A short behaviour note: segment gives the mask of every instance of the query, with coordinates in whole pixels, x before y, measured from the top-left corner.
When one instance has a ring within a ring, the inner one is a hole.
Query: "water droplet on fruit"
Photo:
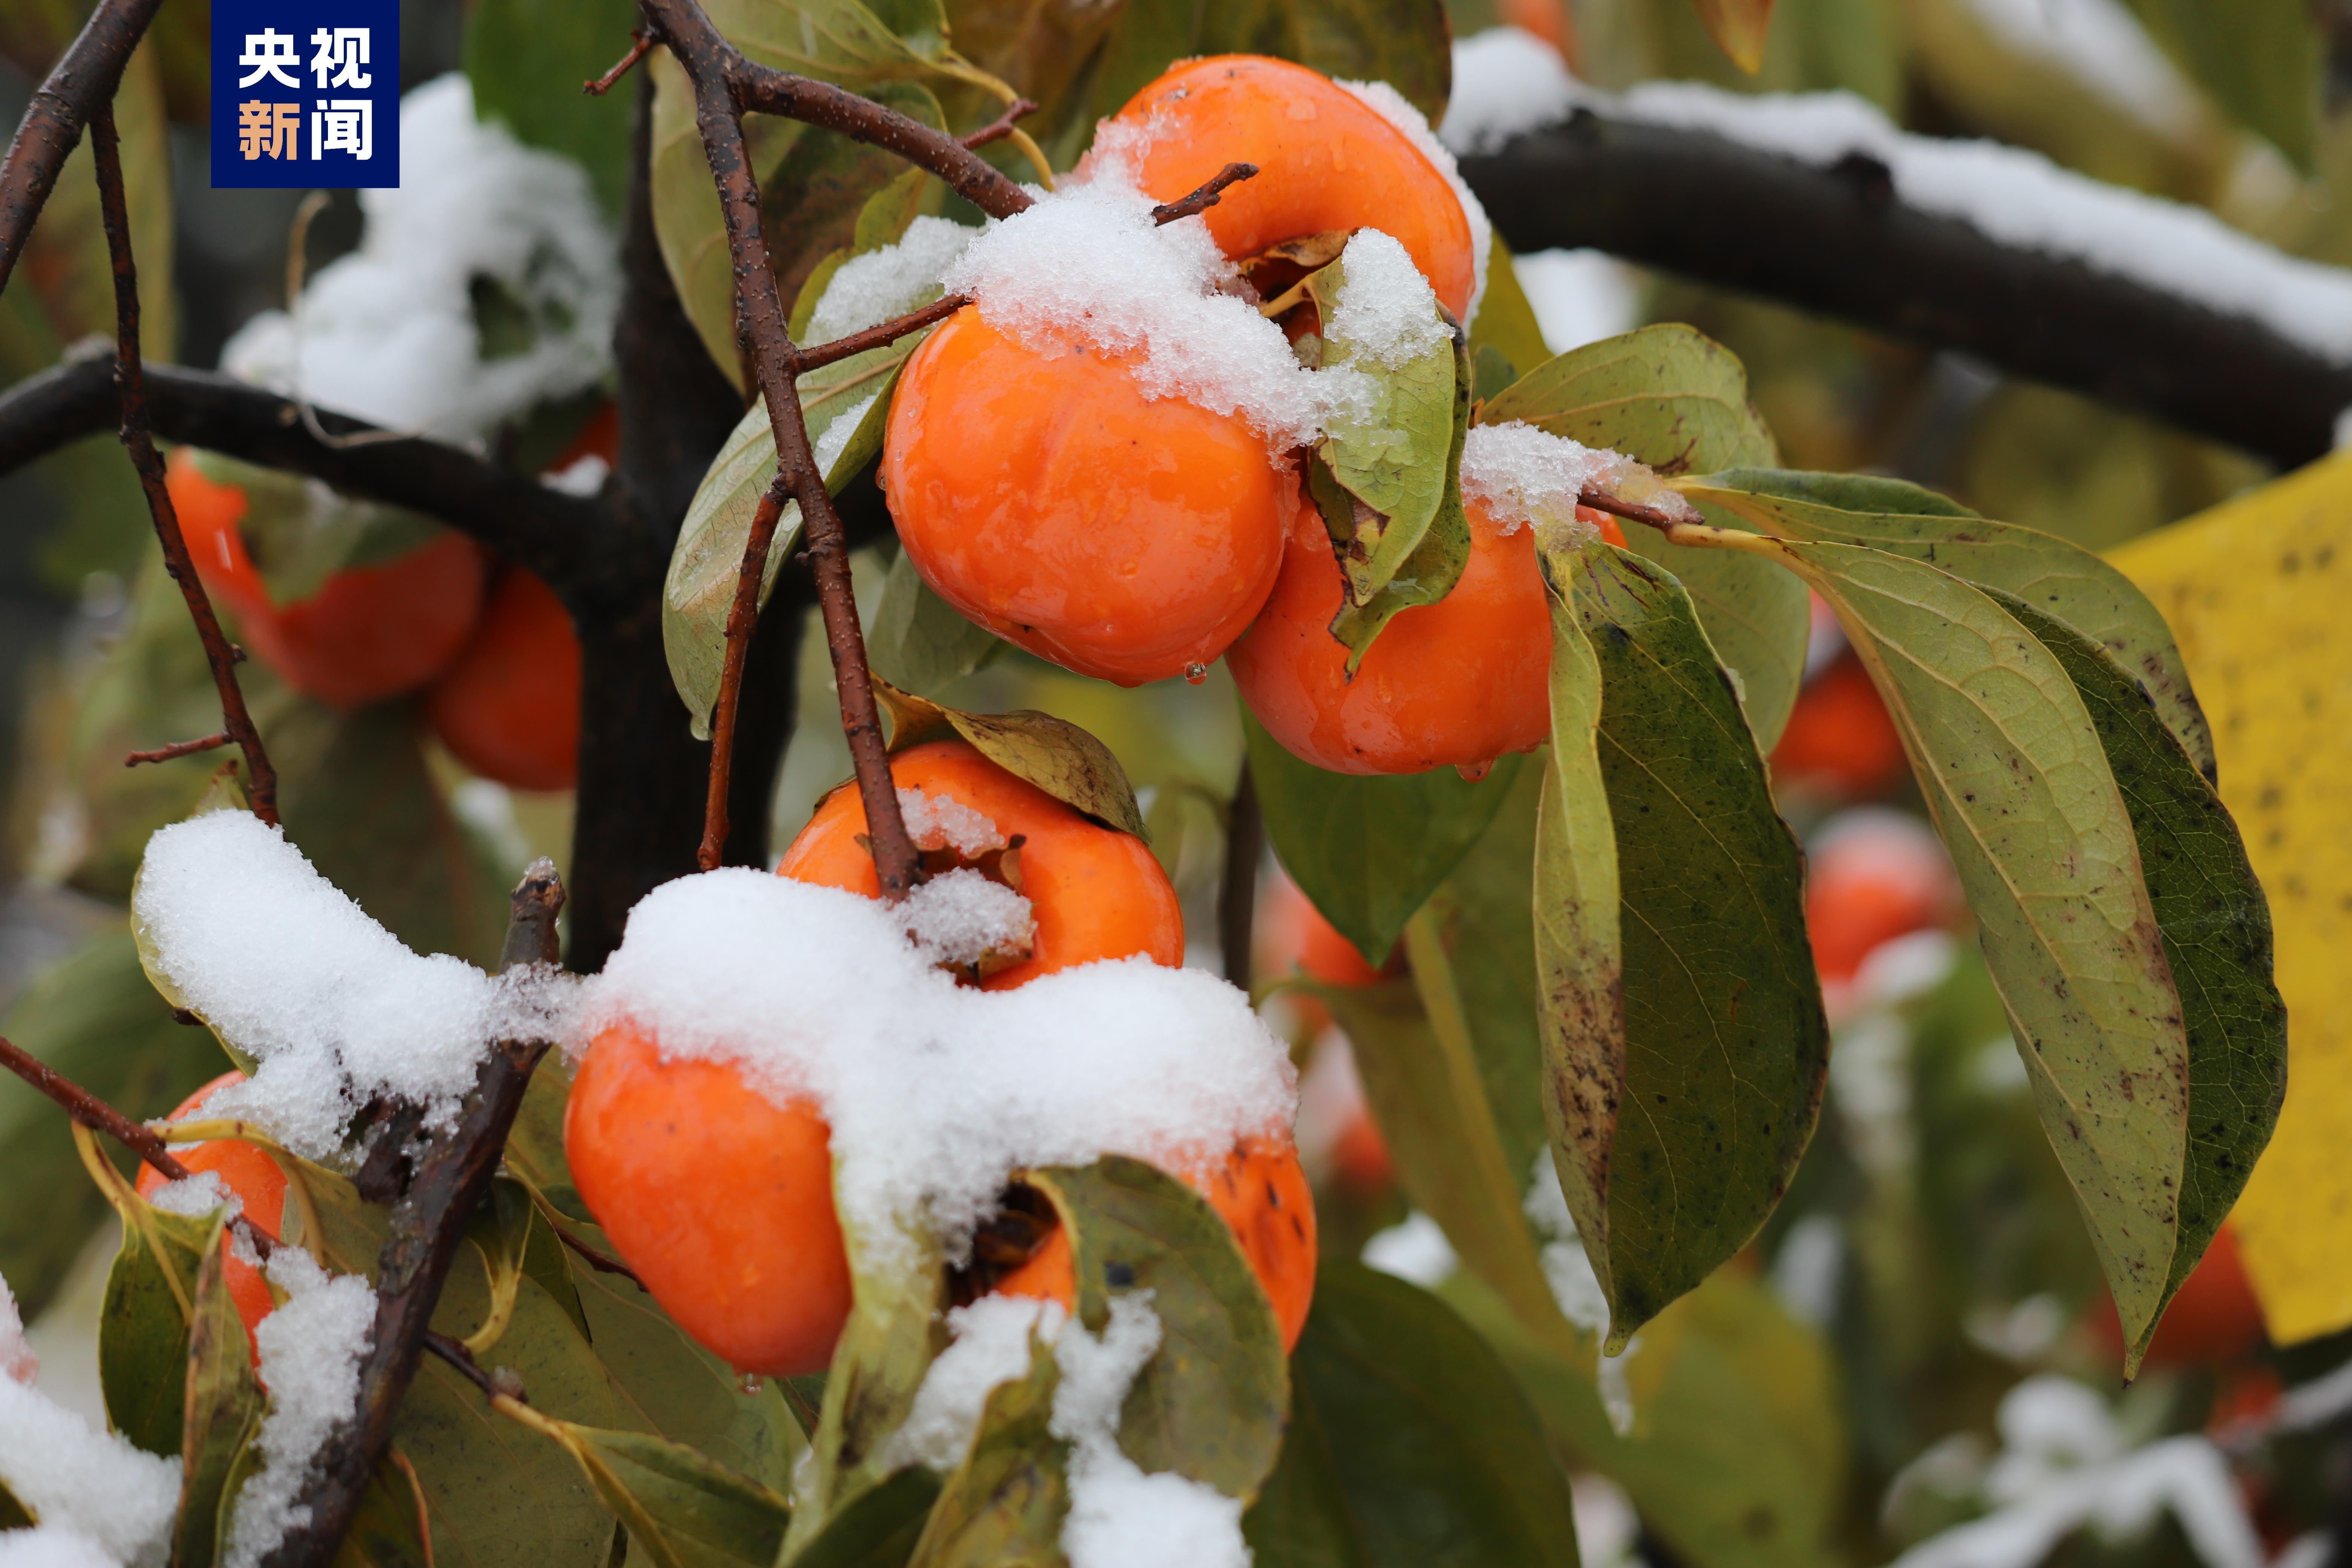
[[[1187,665],[1184,673],[1185,679],[1191,684],[1197,685],[1203,683],[1207,678],[1208,669],[1205,664],[1196,662]]]
[[[1478,763],[1468,764],[1455,764],[1455,771],[1465,783],[1476,784],[1488,775],[1494,765],[1494,759],[1488,759]]]
[[[738,1385],[741,1393],[748,1396],[755,1396],[761,1392],[762,1382],[761,1374],[754,1373],[747,1373],[740,1375]]]

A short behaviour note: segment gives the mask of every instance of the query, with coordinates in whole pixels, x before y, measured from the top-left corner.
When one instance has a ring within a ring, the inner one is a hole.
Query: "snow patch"
[[[1008,840],[994,822],[976,809],[947,794],[932,796],[909,786],[898,786],[897,793],[907,830],[919,847],[928,851],[951,849],[962,858],[973,859],[992,850],[1006,848]]]
[[[60,1526],[47,1525],[0,1532],[0,1568],[121,1568],[121,1563],[95,1542],[78,1531]]]
[[[39,1359],[27,1340],[19,1308],[5,1279],[0,1277],[0,1378],[29,1385],[39,1373]]]
[[[1035,922],[1029,900],[974,869],[959,868],[933,878],[918,888],[898,907],[909,938],[935,963],[961,968],[974,965],[992,953],[1027,952],[1034,941]]]
[[[0,1480],[45,1527],[26,1533],[47,1538],[34,1544],[16,1539],[11,1549],[27,1552],[26,1563],[79,1563],[69,1542],[57,1539],[68,1534],[83,1541],[100,1561],[159,1568],[165,1557],[181,1490],[181,1461],[144,1453],[119,1436],[94,1429],[87,1420],[12,1377],[0,1378]],[[47,1556],[28,1555],[37,1544]]]
[[[401,102],[404,184],[359,193],[366,226],[359,249],[318,270],[302,292],[297,316],[268,310],[249,321],[226,346],[222,364],[236,377],[393,428],[471,442],[543,399],[580,391],[605,374],[621,289],[616,244],[596,206],[584,170],[572,160],[521,145],[503,128],[477,121],[467,79],[453,73],[414,89]],[[530,320],[530,342],[510,353],[483,342],[472,303],[478,281],[488,280]]]
[[[1452,339],[1437,310],[1433,290],[1401,242],[1380,230],[1365,227],[1349,239],[1344,257],[1344,285],[1324,326],[1324,336],[1348,342],[1356,357],[1387,368],[1400,368],[1449,344]]]
[[[806,331],[812,345],[833,341],[908,313],[940,297],[941,276],[982,231],[935,216],[917,216],[900,241],[847,259],[835,273],[813,310]]]
[[[918,1461],[945,1474],[961,1464],[992,1393],[1002,1384],[1026,1377],[1031,1368],[1033,1341],[1051,1344],[1059,1337],[1067,1314],[1058,1302],[992,1293],[949,1312],[946,1321],[953,1342],[929,1367],[909,1415],[889,1440],[886,1468]]]
[[[205,1104],[209,1115],[253,1119],[294,1152],[320,1161],[334,1158],[349,1118],[376,1095],[392,1095],[425,1107],[428,1130],[451,1128],[488,1044],[501,1038],[557,1037],[572,983],[553,972],[521,971],[495,979],[451,956],[415,954],[319,874],[279,830],[242,811],[219,811],[167,826],[152,837],[132,904],[158,965],[192,1008],[259,1062],[250,1080],[217,1090]]]
[[[375,1296],[363,1275],[330,1276],[300,1247],[282,1245],[271,1253],[267,1270],[269,1280],[289,1297],[254,1330],[260,1358],[258,1376],[269,1393],[269,1410],[256,1438],[263,1462],[236,1496],[226,1557],[227,1568],[254,1568],[294,1530],[309,1523],[310,1508],[296,1501],[328,1436],[357,1410],[361,1368],[375,1318]]]
[[[1458,1256],[1437,1221],[1423,1211],[1412,1210],[1404,1221],[1374,1234],[1366,1242],[1360,1256],[1366,1266],[1426,1289],[1433,1289],[1455,1272],[1459,1265]]]
[[[573,1048],[626,1020],[654,1037],[666,1059],[728,1060],[773,1100],[814,1100],[829,1124],[845,1230],[884,1260],[900,1245],[900,1225],[935,1225],[954,1247],[992,1210],[1010,1172],[1025,1165],[1086,1164],[1107,1153],[1130,1154],[1181,1172],[1223,1157],[1237,1138],[1286,1127],[1295,1107],[1295,1079],[1285,1047],[1261,1025],[1243,993],[1205,973],[1161,967],[1140,956],[1079,965],[998,994],[961,987],[905,935],[903,912],[855,894],[738,868],[682,878],[657,888],[632,910],[622,944],[587,987]]]
[[[1475,426],[1467,432],[1459,473],[1464,500],[1484,504],[1506,536],[1532,522],[1541,546],[1556,549],[1583,543],[1598,536],[1598,528],[1577,515],[1578,498],[1590,489],[1620,496],[1631,489],[1640,493],[1624,497],[1696,521],[1697,513],[1675,492],[1662,487],[1648,468],[1613,450],[1591,448],[1518,421]]]
[[[233,1220],[243,1214],[243,1201],[230,1190],[216,1171],[200,1171],[182,1179],[164,1183],[149,1194],[148,1202],[156,1208],[187,1218],[204,1217],[216,1209],[226,1209],[224,1220]]]
[[[1388,82],[1339,79],[1335,84],[1362,101],[1404,135],[1446,180],[1459,202],[1472,234],[1475,288],[1462,323],[1465,329],[1475,321],[1486,290],[1493,244],[1493,226],[1479,200],[1461,176],[1454,153],[1432,129],[1424,116]]]

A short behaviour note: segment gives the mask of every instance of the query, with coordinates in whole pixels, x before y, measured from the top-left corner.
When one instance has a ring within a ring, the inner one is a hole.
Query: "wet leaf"
[[[1448,767],[1409,775],[1345,775],[1324,771],[1290,755],[1244,709],[1243,721],[1249,761],[1269,839],[1281,864],[1320,912],[1374,965],[1385,963],[1407,921],[1461,860],[1501,808],[1524,759],[1517,753],[1499,758],[1487,776],[1474,784]]]
[[[1517,276],[1510,250],[1498,236],[1492,244],[1486,295],[1469,326],[1470,347],[1477,376],[1476,395],[1482,399],[1492,397],[1528,371],[1552,358],[1538,321]],[[1499,380],[1488,385],[1489,364]]]
[[[1122,765],[1108,746],[1077,725],[1046,713],[1025,710],[992,714],[970,713],[948,708],[877,681],[877,695],[893,721],[890,750],[895,752],[929,740],[958,735],[995,763],[1108,827],[1147,838],[1144,816]]]
[[[806,345],[813,313],[840,266],[854,256],[892,245],[902,239],[915,218],[935,203],[942,189],[925,170],[911,168],[881,186],[860,206],[848,245],[824,256],[803,282],[793,308],[789,329],[794,342]]]
[[[2272,979],[2271,919],[2267,902],[2249,864],[2236,825],[2151,702],[2145,689],[2100,644],[2018,597],[1995,592],[1995,597],[2057,658],[2084,701],[2130,815],[2148,893],[2179,1000],[2189,1051],[2189,1134],[2180,1188],[2179,1233],[2162,1301],[2178,1292],[2235,1203],[2274,1128],[2287,1081],[2287,1014]],[[2152,1320],[2126,1360],[2131,1371],[2157,1329]]]
[[[1687,480],[1677,486],[1690,499],[1713,504],[1776,538],[1864,546],[1927,562],[1970,584],[2016,595],[2104,646],[2137,680],[2207,780],[2215,777],[2210,731],[2169,627],[2155,606],[2121,572],[2071,542],[2028,528],[1982,519],[1934,492],[1888,479],[1739,469]]]
[[[101,1310],[98,1368],[110,1426],[142,1450],[167,1456],[179,1455],[185,1418],[185,1382],[196,1285],[205,1254],[219,1235],[221,1215],[188,1218],[155,1208],[135,1194],[126,1180],[109,1194],[123,1219],[122,1243],[108,1277]]]
[[[1555,783],[1539,832],[1537,939],[1544,1000],[1548,1101],[1563,1190],[1610,1307],[1612,1349],[1747,1244],[1771,1212],[1811,1136],[1826,1077],[1829,1035],[1802,913],[1802,853],[1774,809],[1763,761],[1687,596],[1670,574],[1631,552],[1602,545],[1544,561],[1556,594],[1556,646],[1580,635],[1591,652],[1590,673],[1571,647],[1555,654]]]
[[[689,713],[694,734],[707,739],[725,657],[726,631],[754,517],[777,472],[773,436],[763,396],[753,404],[724,443],[693,498],[675,544],[663,587],[662,639],[673,682]],[[916,334],[803,375],[798,382],[804,423],[831,493],[835,495],[878,454],[896,375],[925,334]],[[799,543],[801,520],[798,501],[786,500],[772,541],[758,602],[764,609],[782,567]]]
[[[1710,36],[1727,58],[1751,77],[1762,68],[1773,0],[1691,0],[1695,9]]]
[[[908,1562],[940,1489],[940,1478],[919,1465],[900,1471],[860,1494],[835,1513],[814,1539],[782,1560],[793,1568],[900,1568]]]
[[[1927,564],[1855,546],[1782,542],[1775,545],[1834,606],[1895,720],[1979,922],[1980,942],[2011,1017],[2045,1130],[2076,1188],[2129,1341],[2142,1337],[2165,1293],[2174,1254],[2189,1110],[2189,1059],[2179,1004],[2143,877],[2132,823],[2085,706],[2063,668],[2015,617],[1982,592]]]
[[[572,1079],[559,1053],[550,1053],[534,1069],[502,1153],[502,1163],[562,1215],[576,1221],[592,1222],[592,1216],[576,1191],[564,1152],[563,1125]]]
[[[1486,1568],[1573,1568],[1579,1558],[1569,1484],[1535,1415],[1492,1349],[1442,1301],[1412,1285],[1340,1258],[1322,1268],[1316,1300],[1294,1358],[1292,1419],[1276,1474],[1244,1521],[1244,1532],[1261,1562],[1403,1568],[1433,1563],[1477,1563]]]
[[[1275,1464],[1288,1394],[1286,1367],[1275,1316],[1230,1227],[1191,1186],[1137,1160],[1108,1155],[1089,1167],[1034,1170],[1024,1178],[1050,1198],[1072,1235],[1077,1296],[1076,1317],[1089,1331],[1102,1331],[1114,1293],[1146,1292],[1163,1330],[1160,1347],[1131,1384],[1121,1412],[1118,1440],[1124,1453],[1147,1473],[1172,1471],[1246,1501]]]
[[[722,1568],[729,1564],[767,1568],[776,1562],[791,1510],[782,1495],[713,1461],[690,1447],[650,1435],[586,1426],[566,1422],[553,1425],[604,1501],[629,1530],[634,1550],[642,1551],[660,1568]]]
[[[213,1568],[229,1472],[241,1450],[251,1441],[261,1418],[263,1398],[253,1372],[251,1342],[226,1279],[226,1234],[219,1230],[205,1256],[197,1278],[184,1387],[183,1442],[184,1479],[173,1552],[173,1568]]]
[[[918,1568],[1012,1568],[1016,1563],[1057,1568],[1064,1563],[1058,1543],[1068,1507],[1067,1445],[1049,1431],[1060,1372],[1052,1349],[1033,1337],[1029,1374],[1003,1384],[990,1393],[966,1457],[942,1487],[911,1560]]]
[[[1358,659],[1395,611],[1440,600],[1458,578],[1468,557],[1468,524],[1460,509],[1458,480],[1461,446],[1468,417],[1471,368],[1466,338],[1431,297],[1427,326],[1442,329],[1422,351],[1399,357],[1394,344],[1359,341],[1349,331],[1350,287],[1346,253],[1305,279],[1300,286],[1319,311],[1323,370],[1363,375],[1372,390],[1365,405],[1335,414],[1315,456],[1320,466],[1314,493],[1332,538],[1348,594],[1332,630]]]
[[[923,583],[909,556],[902,551],[892,564],[870,619],[866,639],[869,664],[875,673],[906,693],[928,697],[979,668],[1008,647],[990,631],[961,616]]]
[[[40,974],[0,1020],[0,1033],[67,1077],[135,1116],[162,1115],[229,1066],[208,1031],[181,1026],[145,978],[133,940],[118,922],[92,937]],[[27,1321],[45,1308],[89,1236],[108,1212],[106,1199],[83,1174],[69,1124],[52,1101],[12,1074],[0,1074],[0,1277],[8,1279]]]
[[[1669,476],[1744,466],[1766,467],[1779,460],[1771,435],[1749,403],[1745,370],[1729,352],[1686,326],[1662,324],[1580,348],[1539,365],[1484,406],[1481,424],[1519,420],[1589,446],[1619,450]],[[1670,544],[1654,531],[1637,526],[1627,531],[1634,551],[1668,567],[1689,595],[1719,658],[1738,676],[1748,721],[1767,754],[1780,736],[1801,684],[1811,612],[1802,584],[1753,558]]]

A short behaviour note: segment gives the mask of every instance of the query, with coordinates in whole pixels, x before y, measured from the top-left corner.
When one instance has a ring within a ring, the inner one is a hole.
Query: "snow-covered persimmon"
[[[1295,1347],[1311,1305],[1317,1265],[1317,1228],[1312,1193],[1290,1137],[1264,1135],[1237,1142],[1228,1157],[1206,1169],[1181,1172],[1228,1224],[1274,1309],[1286,1352]],[[1056,1224],[1028,1259],[996,1280],[996,1292],[1052,1300],[1073,1310],[1076,1305],[1074,1254],[1066,1230]]]
[[[829,1128],[814,1108],[798,1103],[780,1106],[751,1087],[732,1063],[665,1059],[651,1035],[625,1024],[600,1034],[581,1058],[565,1113],[565,1149],[576,1187],[619,1254],[667,1312],[698,1342],[744,1373],[796,1376],[825,1367],[851,1305],[850,1269],[834,1201]]]
[[[1472,222],[1452,184],[1407,133],[1357,94],[1307,67],[1260,56],[1227,55],[1181,62],[1140,90],[1108,123],[1134,134],[1107,138],[1099,144],[1127,160],[1138,185],[1158,202],[1172,202],[1211,181],[1229,162],[1251,163],[1258,174],[1227,189],[1202,217],[1225,255],[1244,259],[1286,241],[1318,233],[1375,227],[1399,240],[1454,317],[1465,316],[1476,287],[1476,245]]]
[[[215,1139],[176,1147],[173,1153],[191,1173],[212,1173],[242,1205],[244,1213],[257,1226],[275,1237],[281,1224],[287,1191],[287,1176],[277,1162],[255,1144],[234,1139]],[[275,1305],[268,1284],[258,1268],[231,1254],[224,1258],[225,1282],[249,1336]],[[198,1114],[205,1100],[224,1088],[246,1081],[244,1073],[232,1070],[205,1084],[173,1110],[168,1120],[184,1120]],[[160,1172],[142,1164],[136,1183],[139,1194],[151,1199],[167,1183]]]
[[[1003,769],[960,739],[928,742],[892,757],[892,773],[929,870],[976,869],[1029,900],[1035,926],[1030,954],[984,974],[978,983],[985,989],[1006,990],[1073,964],[1140,955],[1171,967],[1182,963],[1184,925],[1176,891],[1149,848],[1132,836],[1099,826],[1042,790]],[[879,883],[865,838],[867,824],[856,787],[846,784],[826,799],[782,858],[781,876],[878,898]]]
[[[580,727],[581,650],[568,611],[541,579],[518,566],[501,573],[470,638],[427,693],[425,710],[437,735],[470,771],[516,788],[546,791],[570,789],[576,780]]]
[[[1281,560],[1282,520],[1298,487],[1244,419],[1173,397],[1147,398],[1131,374],[1132,357],[1111,358],[1082,346],[1034,347],[999,331],[969,308],[940,327],[909,359],[892,403],[879,476],[903,546],[923,580],[959,611],[1014,644],[1078,672],[1129,685],[1196,672],[1225,651],[1264,604]]]
[[[275,603],[237,528],[250,507],[245,490],[205,476],[189,448],[173,454],[166,482],[192,558],[207,590],[235,616],[239,641],[291,685],[337,708],[352,709],[406,692],[428,682],[447,665],[471,633],[482,605],[488,564],[482,549],[463,536],[446,532],[391,562],[335,572],[313,595],[287,605]]]

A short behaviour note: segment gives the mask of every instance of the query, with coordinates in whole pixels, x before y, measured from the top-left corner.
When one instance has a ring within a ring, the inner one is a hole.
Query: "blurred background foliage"
[[[1490,1332],[1574,1472],[1585,1560],[1709,1567],[1881,1562],[2002,1504],[2051,1495],[2027,1483],[2209,1431],[2236,1462],[2236,1494],[2268,1552],[2313,1550],[2347,1489],[2347,1452],[2326,1425],[2253,1442],[2235,1422],[2276,1420],[2277,1391],[2343,1363],[2352,1340],[2267,1349],[2242,1280],[2127,1393],[2118,1391],[2099,1277],[2071,1195],[2039,1132],[1996,997],[1952,911],[1900,760],[1824,626],[1807,702],[1775,767],[1786,814],[1815,851],[1817,933],[1839,1026],[1829,1109],[1787,1201],[1757,1244],[1600,1378],[1523,1343],[1410,1219],[1408,1203],[1326,1012],[1296,995],[1273,1003],[1308,1075],[1302,1142],[1320,1174],[1326,1246],[1351,1255],[1368,1240]],[[2003,140],[2100,179],[2189,204],[2299,256],[2352,264],[2352,3],[2342,0],[1778,0],[1759,75],[1732,67],[1684,0],[1452,0],[1454,36],[1511,24],[1548,39],[1596,86],[1690,78],[1743,92],[1852,91],[1918,132]],[[143,836],[204,788],[207,760],[125,774],[121,751],[210,729],[194,645],[168,603],[128,463],[100,437],[0,481],[0,1026],[141,1114],[159,1114],[215,1068],[126,964],[121,910]],[[1688,321],[1737,353],[1790,467],[1882,471],[1936,487],[1984,511],[2103,549],[2209,507],[2269,476],[2248,456],[1982,365],[1586,254],[1521,258],[1520,276],[1554,353],[1652,321]],[[569,801],[467,778],[400,703],[337,715],[247,668],[257,713],[297,774],[286,818],[321,868],[415,946],[483,957],[501,885],[533,853],[568,854]],[[254,312],[282,305],[296,192],[212,190],[204,128],[205,5],[170,0],[127,80],[121,111],[142,254],[172,260],[148,271],[148,352],[204,367]],[[950,640],[902,681],[964,709],[1043,708],[1108,742],[1141,791],[1157,851],[1183,896],[1194,963],[1215,966],[1216,896],[1244,739],[1228,677],[1119,691],[979,639]],[[609,212],[625,190],[625,112],[572,90],[625,47],[625,0],[404,0],[403,86],[469,67],[481,112],[584,163]],[[58,1392],[92,1285],[68,1226],[97,1222],[97,1206],[57,1191],[54,1117],[12,1081],[0,1084],[0,1269],[43,1320]],[[0,309],[0,384],[35,374],[112,321],[102,265],[66,207],[87,185],[78,162]],[[2218,1560],[2195,1526],[2196,1497],[2164,1491],[2124,1529],[2062,1522],[2049,1553],[1920,1559],[1955,1565]],[[779,845],[848,772],[827,664],[812,625],[799,667],[799,717],[773,805]],[[1000,8],[950,5],[968,54],[1011,78],[1070,79],[1092,40],[1076,24],[1007,33]],[[0,110],[12,123],[82,14],[81,0],[0,0]],[[1312,925],[1269,860],[1261,910],[1260,973],[1316,963]],[[341,191],[306,234],[312,271],[358,243],[359,206]],[[1842,838],[1885,889],[1832,909],[1826,869]],[[887,545],[856,558],[861,605],[877,618],[893,582]],[[1077,110],[1039,134],[1065,163],[1086,129]],[[1223,21],[1281,40],[1282,6]],[[1072,102],[1111,108],[1081,71]],[[1490,832],[1527,830],[1508,809]]]

